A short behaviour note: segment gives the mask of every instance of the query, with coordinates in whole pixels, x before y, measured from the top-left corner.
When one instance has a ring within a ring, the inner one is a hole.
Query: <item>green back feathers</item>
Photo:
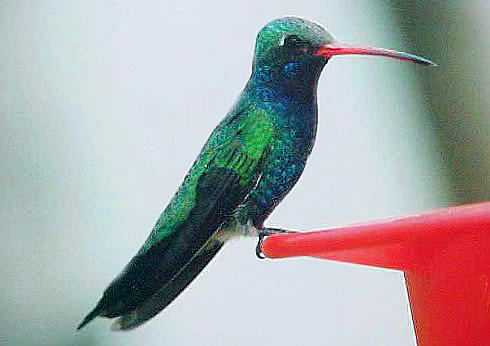
[[[196,194],[199,189],[198,184],[206,184],[206,180],[213,181],[220,177],[207,176],[216,172],[229,172],[237,176],[239,188],[232,188],[239,191],[229,191],[228,193],[241,192],[246,191],[245,197],[255,185],[257,177],[257,167],[268,152],[268,148],[276,132],[274,126],[265,112],[250,105],[246,110],[236,114],[232,114],[223,120],[213,132],[208,141],[203,148],[199,156],[184,179],[184,181],[171,201],[158,220],[142,249],[143,252],[158,242],[172,234],[182,224],[186,221],[198,198]]]

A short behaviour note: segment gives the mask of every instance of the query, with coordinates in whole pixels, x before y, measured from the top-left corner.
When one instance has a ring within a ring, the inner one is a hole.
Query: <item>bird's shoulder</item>
[[[203,151],[209,150],[214,151],[222,149],[231,144],[237,143],[236,145],[242,146],[241,150],[253,157],[257,157],[261,155],[261,149],[277,134],[277,127],[269,113],[265,110],[252,103],[249,103],[240,107],[235,107],[218,125],[212,133],[208,141],[204,147]]]

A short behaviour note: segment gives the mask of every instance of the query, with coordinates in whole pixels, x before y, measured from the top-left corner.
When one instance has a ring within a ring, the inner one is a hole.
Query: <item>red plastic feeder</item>
[[[309,256],[387,268],[403,270],[409,297],[418,345],[423,346],[461,345],[472,346],[490,345],[490,202],[442,209],[422,214],[359,225],[304,233],[293,233],[270,236],[263,240],[262,251],[268,258],[277,258],[299,256]]]

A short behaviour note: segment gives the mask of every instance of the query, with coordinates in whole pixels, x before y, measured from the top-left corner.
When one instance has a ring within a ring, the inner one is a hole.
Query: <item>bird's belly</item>
[[[214,240],[222,242],[225,242],[231,239],[236,238],[242,236],[254,236],[254,237],[258,236],[258,230],[253,224],[251,220],[248,220],[246,224],[242,224],[237,219],[230,224],[225,227],[219,229],[213,237]]]

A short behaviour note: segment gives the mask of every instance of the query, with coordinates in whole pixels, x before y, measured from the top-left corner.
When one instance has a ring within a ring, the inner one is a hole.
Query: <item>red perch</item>
[[[300,233],[293,233],[270,236],[262,241],[262,251],[268,258],[277,258],[299,256],[312,256],[327,259],[402,270],[404,274],[409,297],[418,345],[423,346],[463,345],[470,346],[490,345],[490,202],[447,208],[411,216],[334,229]]]

